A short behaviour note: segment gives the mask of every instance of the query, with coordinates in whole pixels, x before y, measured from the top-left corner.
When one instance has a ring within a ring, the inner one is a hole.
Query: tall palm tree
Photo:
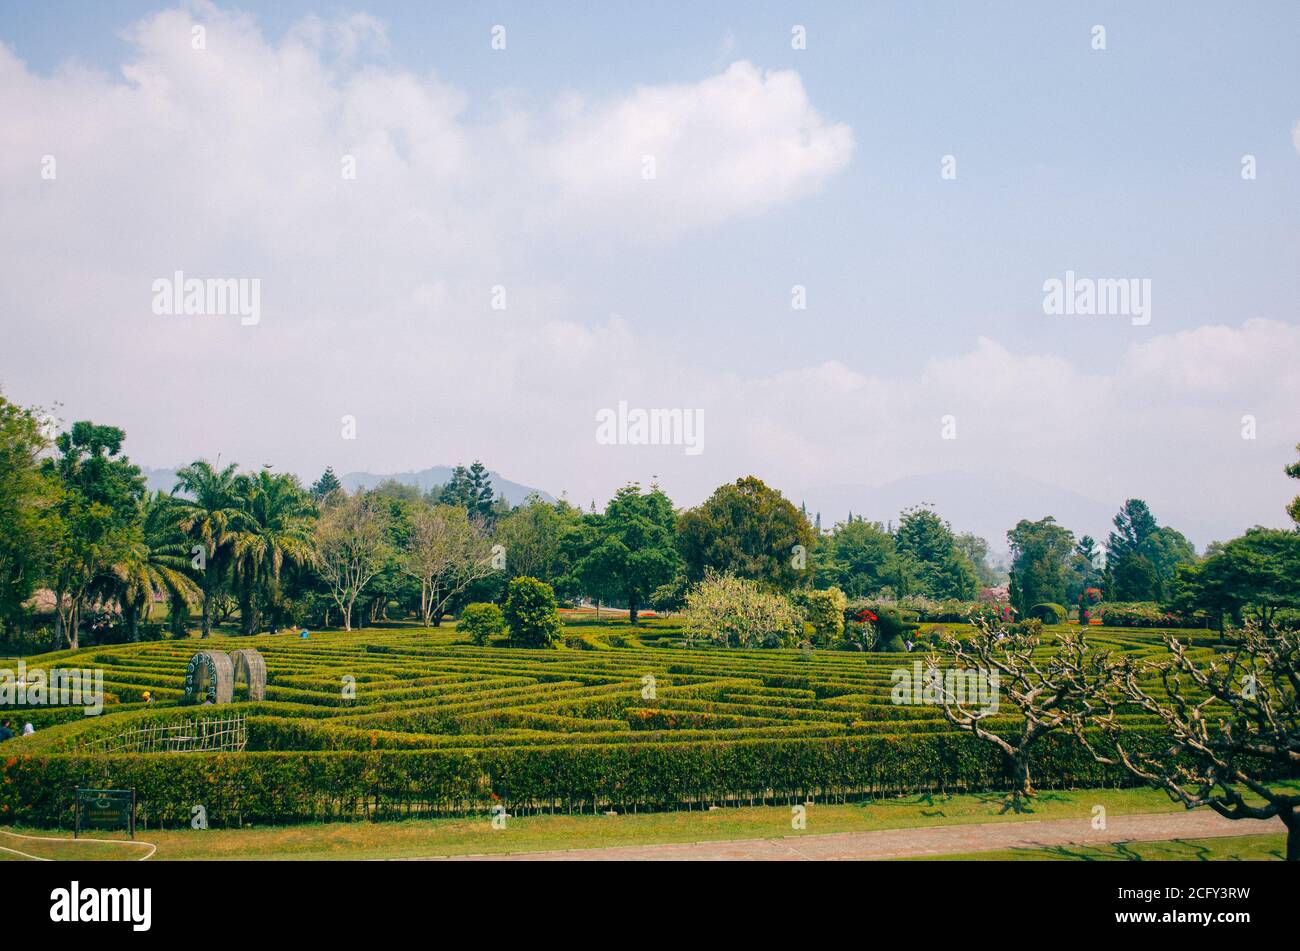
[[[116,600],[129,627],[129,640],[139,640],[139,625],[142,615],[147,620],[151,615],[155,593],[167,594],[175,611],[180,604],[186,612],[190,605],[201,600],[202,590],[189,574],[194,570],[186,538],[176,524],[170,497],[160,492],[140,503],[139,529],[134,532],[121,557],[106,570],[103,579],[104,594]]]
[[[241,518],[237,465],[231,464],[219,470],[206,460],[199,460],[178,470],[174,492],[185,492],[190,497],[173,496],[177,525],[193,544],[201,546],[204,558],[200,578],[202,593],[201,637],[209,637],[212,626],[214,602],[229,581],[233,557],[232,549],[238,522]]]
[[[241,475],[236,479],[240,516],[235,523],[231,549],[233,569],[239,596],[242,634],[251,635],[259,629],[262,605],[274,607],[278,603],[281,571],[285,563],[304,565],[311,563],[315,556],[312,525],[317,510],[294,476],[272,473],[264,469],[254,475]]]

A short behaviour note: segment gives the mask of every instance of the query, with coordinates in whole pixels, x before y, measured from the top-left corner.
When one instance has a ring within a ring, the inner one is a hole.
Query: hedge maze
[[[257,649],[266,664],[265,700],[251,701],[242,682],[232,705],[184,706],[184,674],[197,642],[155,642],[43,655],[39,664],[103,668],[106,710],[97,718],[64,708],[22,712],[39,730],[0,749],[0,820],[52,825],[69,823],[74,786],[137,788],[146,823],[184,823],[199,804],[215,824],[468,813],[503,804],[510,810],[600,811],[842,799],[903,791],[1005,789],[1005,766],[991,746],[951,729],[938,706],[891,703],[892,671],[912,665],[922,655],[686,648],[671,622],[653,621],[646,625],[568,626],[565,649],[541,650],[472,645],[453,628],[373,630],[300,639],[293,635],[207,639],[202,650]],[[247,743],[241,752],[101,752],[123,748],[121,737],[238,714],[246,719]],[[1040,786],[1105,785],[1125,780],[1094,761],[1067,737],[1052,737],[1035,753],[1036,781]],[[1162,651],[1155,631],[1092,631],[1096,645],[1138,654]],[[998,713],[991,727],[1015,727],[1014,711]],[[1150,721],[1135,715],[1125,725],[1138,730]]]

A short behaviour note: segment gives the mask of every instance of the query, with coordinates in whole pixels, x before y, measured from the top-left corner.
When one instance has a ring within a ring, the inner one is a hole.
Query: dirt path
[[[783,861],[883,859],[923,855],[941,855],[1020,848],[1265,834],[1285,831],[1281,821],[1227,820],[1208,810],[1182,813],[1109,817],[1106,830],[1093,830],[1090,818],[959,825],[762,839],[613,847],[607,848],[453,857],[460,860],[542,860],[549,861],[640,860],[656,861],[699,860]]]

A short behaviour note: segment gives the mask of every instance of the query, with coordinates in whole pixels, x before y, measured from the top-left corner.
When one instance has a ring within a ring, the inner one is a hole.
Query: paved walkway
[[[1280,820],[1227,820],[1206,809],[1190,812],[1109,817],[1106,830],[1093,830],[1090,818],[976,824],[776,838],[617,847],[493,855],[458,856],[459,860],[531,860],[558,861],[629,860],[668,861],[693,860],[791,861],[884,859],[925,855],[945,855],[1015,848],[1080,845],[1279,833],[1285,830]]]

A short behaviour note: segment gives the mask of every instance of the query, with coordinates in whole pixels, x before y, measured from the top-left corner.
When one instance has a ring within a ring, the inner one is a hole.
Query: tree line
[[[179,470],[173,491],[149,493],[141,470],[123,453],[123,430],[82,420],[50,438],[39,412],[0,399],[0,617],[7,639],[52,615],[51,643],[76,648],[88,633],[96,641],[187,634],[192,622],[204,637],[222,625],[249,634],[303,624],[346,628],[415,616],[432,627],[470,602],[503,602],[512,578],[539,578],[563,600],[587,599],[627,609],[632,624],[644,610],[676,611],[707,576],[730,576],[806,604],[806,592],[834,590],[849,600],[914,598],[971,602],[998,580],[984,539],[953,528],[928,506],[913,507],[888,526],[852,516],[831,529],[752,475],[722,486],[699,506],[679,510],[657,485],[620,488],[602,510],[533,496],[514,508],[496,494],[483,464],[457,467],[448,483],[427,491],[390,481],[349,495],[330,468],[308,487],[294,475],[198,460]],[[1256,529],[1199,557],[1182,533],[1158,523],[1142,500],[1126,501],[1104,550],[1087,534],[1078,539],[1050,516],[1012,528],[1009,600],[1021,614],[1044,602],[1087,605],[1092,600],[1156,602],[1230,619],[1252,609],[1267,623],[1278,611],[1295,608],[1299,534]]]

